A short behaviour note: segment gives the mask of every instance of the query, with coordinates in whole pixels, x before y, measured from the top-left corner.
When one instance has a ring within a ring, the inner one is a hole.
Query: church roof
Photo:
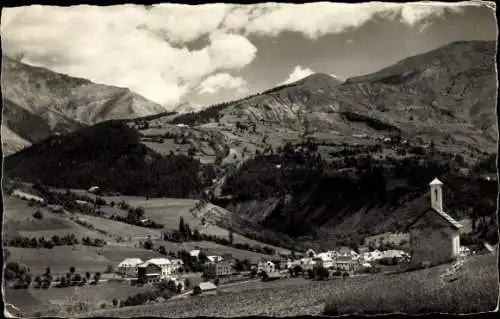
[[[430,211],[432,211],[435,213],[448,223],[452,227],[456,229],[458,229],[462,228],[462,225],[448,214],[442,211],[439,211],[431,207],[425,210],[407,226],[406,229],[407,230],[414,224],[422,217],[427,213]]]
[[[434,178],[430,183],[429,185],[443,185],[443,184],[438,178]]]

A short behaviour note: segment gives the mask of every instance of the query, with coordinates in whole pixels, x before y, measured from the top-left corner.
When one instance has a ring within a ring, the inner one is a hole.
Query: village
[[[467,247],[460,245],[460,230],[463,226],[443,211],[442,196],[442,182],[436,178],[429,184],[430,201],[431,205],[426,209],[403,230],[409,234],[409,242],[398,249],[377,249],[371,242],[354,249],[345,246],[325,251],[317,252],[310,248],[306,252],[278,251],[267,257],[238,259],[229,254],[215,255],[200,247],[177,254],[177,258],[152,258],[144,260],[136,256],[130,256],[115,265],[110,265],[104,274],[95,274],[91,285],[119,284],[140,287],[148,286],[153,287],[165,286],[172,294],[170,298],[186,298],[191,295],[217,294],[218,287],[242,284],[252,281],[268,282],[278,280],[291,280],[300,278],[304,280],[321,281],[373,275],[379,273],[400,273],[412,269],[427,268],[432,266],[454,262],[451,268],[460,268],[463,257],[477,253]],[[62,288],[85,284],[84,276],[75,279],[73,266],[70,278],[61,277],[51,280],[36,278],[33,287],[47,289],[52,286]],[[12,195],[27,200],[42,200],[17,189]],[[117,300],[114,305],[125,306],[138,304]],[[496,248],[485,245],[488,250],[492,251]],[[50,276],[49,269],[44,277]],[[60,207],[50,208],[57,211]],[[189,268],[184,261],[189,262]],[[87,272],[87,279],[91,279]],[[89,192],[96,191],[90,188]]]

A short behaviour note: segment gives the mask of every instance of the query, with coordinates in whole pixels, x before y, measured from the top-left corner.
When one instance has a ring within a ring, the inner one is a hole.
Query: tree
[[[76,267],[72,266],[70,268],[70,273],[72,276],[75,272],[75,268]]]
[[[208,258],[205,252],[201,251],[200,252],[198,256],[198,260],[200,264],[203,264],[208,261]]]
[[[116,307],[118,304],[118,300],[115,298],[114,297],[112,302],[114,307]]]
[[[153,247],[153,241],[152,243],[151,239],[147,239],[144,243],[143,245],[145,250],[146,249],[151,250]]]
[[[233,231],[231,230],[229,230],[229,241],[230,245],[233,245],[234,239]]]
[[[109,263],[106,267],[105,273],[113,273],[113,266],[110,264]]]
[[[98,283],[101,277],[101,273],[99,272],[97,272],[95,273],[93,278],[95,283]]]
[[[90,272],[87,271],[85,274],[86,279],[89,280],[91,276]]]
[[[41,211],[37,210],[33,215],[33,217],[37,219],[42,219],[43,217],[43,213],[42,215]]]
[[[192,284],[189,278],[186,278],[184,283],[185,287],[189,289],[190,287],[191,289]]]
[[[185,226],[183,217],[181,215],[179,223],[179,231],[181,235],[184,235],[185,233]]]

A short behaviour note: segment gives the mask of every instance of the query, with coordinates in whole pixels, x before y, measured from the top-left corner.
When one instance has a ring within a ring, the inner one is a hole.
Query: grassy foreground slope
[[[460,279],[450,283],[441,283],[440,276],[449,265],[445,265],[401,274],[364,276],[320,282],[295,280],[295,284],[283,285],[288,281],[277,281],[259,285],[251,289],[243,291],[223,289],[218,295],[192,298],[153,305],[112,309],[84,314],[85,317],[95,316],[116,317],[153,316],[185,317],[202,316],[247,316],[254,315],[277,316],[318,315],[323,313],[333,315],[355,313],[371,314],[400,312],[407,313],[426,313],[430,312],[463,313],[490,311],[496,308],[499,293],[498,282],[497,254],[473,256],[467,258]]]

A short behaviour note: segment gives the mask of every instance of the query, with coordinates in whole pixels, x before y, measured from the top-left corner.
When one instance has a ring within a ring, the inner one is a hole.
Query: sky
[[[35,5],[2,9],[1,34],[3,53],[24,63],[47,68],[54,71],[88,79],[97,83],[126,87],[169,109],[186,102],[198,108],[260,92],[281,84],[290,83],[314,73],[326,73],[343,80],[350,77],[372,73],[407,57],[434,49],[454,41],[475,40],[497,40],[497,27],[494,3],[472,2],[441,3],[435,2],[397,3],[369,2],[354,4],[320,2],[301,4],[287,4],[267,3],[247,5],[225,4],[183,5],[179,4],[96,6],[84,5],[63,7]]]

